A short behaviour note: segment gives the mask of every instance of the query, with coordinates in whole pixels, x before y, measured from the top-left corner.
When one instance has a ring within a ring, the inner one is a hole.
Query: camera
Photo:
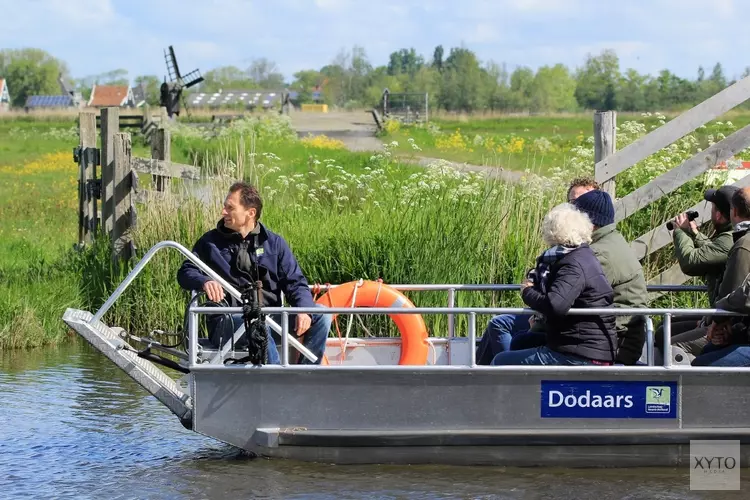
[[[689,211],[688,210],[687,215],[689,221],[692,221],[698,218],[700,214],[696,211]],[[673,221],[668,221],[666,224],[667,229],[671,231],[675,228],[674,227]]]

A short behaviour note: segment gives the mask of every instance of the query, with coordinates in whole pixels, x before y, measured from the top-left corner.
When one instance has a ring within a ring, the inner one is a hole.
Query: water
[[[82,342],[58,348],[21,352],[0,352],[0,498],[170,498],[309,498],[314,499],[347,498],[428,499],[447,498],[501,499],[662,499],[745,498],[750,487],[750,473],[743,471],[743,492],[690,492],[687,469],[564,470],[560,469],[519,469],[495,467],[381,466],[339,466],[250,458],[238,450],[184,429],[174,416],[101,355]]]

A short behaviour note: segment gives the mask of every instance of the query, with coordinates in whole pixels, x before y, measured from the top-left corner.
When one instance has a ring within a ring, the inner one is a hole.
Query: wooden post
[[[113,260],[126,260],[132,257],[133,244],[130,232],[134,215],[133,192],[132,194],[133,182],[131,172],[131,138],[129,133],[117,133],[114,138],[114,173],[113,180],[114,184],[113,197],[113,230],[111,235]]]
[[[119,133],[119,107],[110,107],[102,109],[101,114],[101,156],[102,196],[102,226],[107,236],[111,237],[114,221],[113,217],[114,203],[114,144],[115,134]]]
[[[604,112],[595,112],[594,117],[594,131],[595,147],[594,158],[595,164],[614,153],[616,149],[616,111],[606,111]],[[602,190],[608,192],[614,202],[615,198],[615,182],[614,177],[601,183]]]
[[[152,159],[162,160],[167,162],[171,162],[171,145],[170,132],[166,129],[164,125],[160,125],[156,130],[152,136],[151,143],[151,153]],[[162,192],[167,190],[169,186],[169,178],[164,176],[156,175],[152,176],[157,191]]]
[[[96,178],[95,160],[96,154],[96,116],[94,112],[81,112],[79,116],[80,162],[79,208],[80,212],[79,220],[83,226],[79,228],[79,245],[92,242],[97,218],[96,203],[89,187],[89,181]]]

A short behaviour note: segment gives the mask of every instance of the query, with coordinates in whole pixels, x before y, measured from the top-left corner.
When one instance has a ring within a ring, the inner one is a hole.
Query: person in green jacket
[[[696,223],[689,220],[686,213],[680,214],[674,221],[673,243],[675,255],[681,270],[685,275],[702,277],[706,284],[710,307],[714,307],[718,291],[721,284],[729,252],[733,244],[732,225],[730,221],[731,199],[738,188],[731,186],[724,186],[718,189],[709,189],[704,194],[704,199],[711,203],[711,223],[714,229],[713,234],[708,236],[700,232]],[[680,316],[673,318],[671,325],[672,340],[677,336],[707,325],[705,318]],[[663,329],[660,325],[655,334],[655,346],[659,349],[663,349]],[[697,338],[705,336],[701,332],[695,331]],[[684,341],[692,339],[680,338]]]
[[[587,214],[594,226],[594,230],[590,247],[599,261],[606,277],[614,291],[614,306],[621,308],[644,308],[648,306],[648,296],[645,277],[642,267],[631,247],[616,227],[614,206],[610,195],[604,191],[595,189],[586,192],[573,199],[573,204],[581,211]],[[641,357],[645,340],[645,316],[616,316],[616,329],[618,342],[616,362],[626,365],[634,365]]]
[[[741,287],[745,279],[750,272],[750,211],[750,187],[739,189],[734,188],[731,198],[730,220],[733,230],[731,235],[733,243],[729,251],[724,272],[714,296],[715,301],[725,298],[737,289]],[[671,338],[671,342],[693,356],[699,356],[714,335],[719,336],[718,331],[723,330],[731,323],[732,317],[726,317],[718,316],[705,318],[705,325],[703,325]]]

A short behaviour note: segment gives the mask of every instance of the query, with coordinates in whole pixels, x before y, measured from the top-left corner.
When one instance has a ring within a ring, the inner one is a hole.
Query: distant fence
[[[200,169],[193,166],[171,162],[171,140],[169,130],[148,114],[143,114],[144,121],[141,129],[149,138],[151,145],[151,158],[132,157],[131,134],[120,132],[120,107],[103,108],[99,118],[95,112],[84,111],[79,114],[79,126],[80,144],[74,151],[74,161],[79,164],[79,247],[92,242],[101,230],[112,240],[112,259],[128,259],[136,255],[131,233],[136,223],[136,202],[145,200],[168,190],[170,178],[201,179]],[[138,173],[148,173],[153,175],[155,192],[138,189]],[[97,148],[97,121],[100,129],[101,147]]]
[[[429,97],[428,93],[407,92],[405,93],[392,93],[386,88],[382,93],[379,112],[384,120],[391,119],[396,119],[404,123],[427,123],[429,116]]]
[[[154,111],[146,104],[143,108],[143,112],[139,114],[126,114],[120,113],[118,117],[118,125],[120,129],[139,129],[142,134],[149,140],[154,131],[161,125],[165,123],[168,119],[167,111],[165,107],[161,107]],[[95,114],[96,124],[97,129],[101,128],[102,114]],[[103,108],[106,109],[114,109],[112,108]]]

